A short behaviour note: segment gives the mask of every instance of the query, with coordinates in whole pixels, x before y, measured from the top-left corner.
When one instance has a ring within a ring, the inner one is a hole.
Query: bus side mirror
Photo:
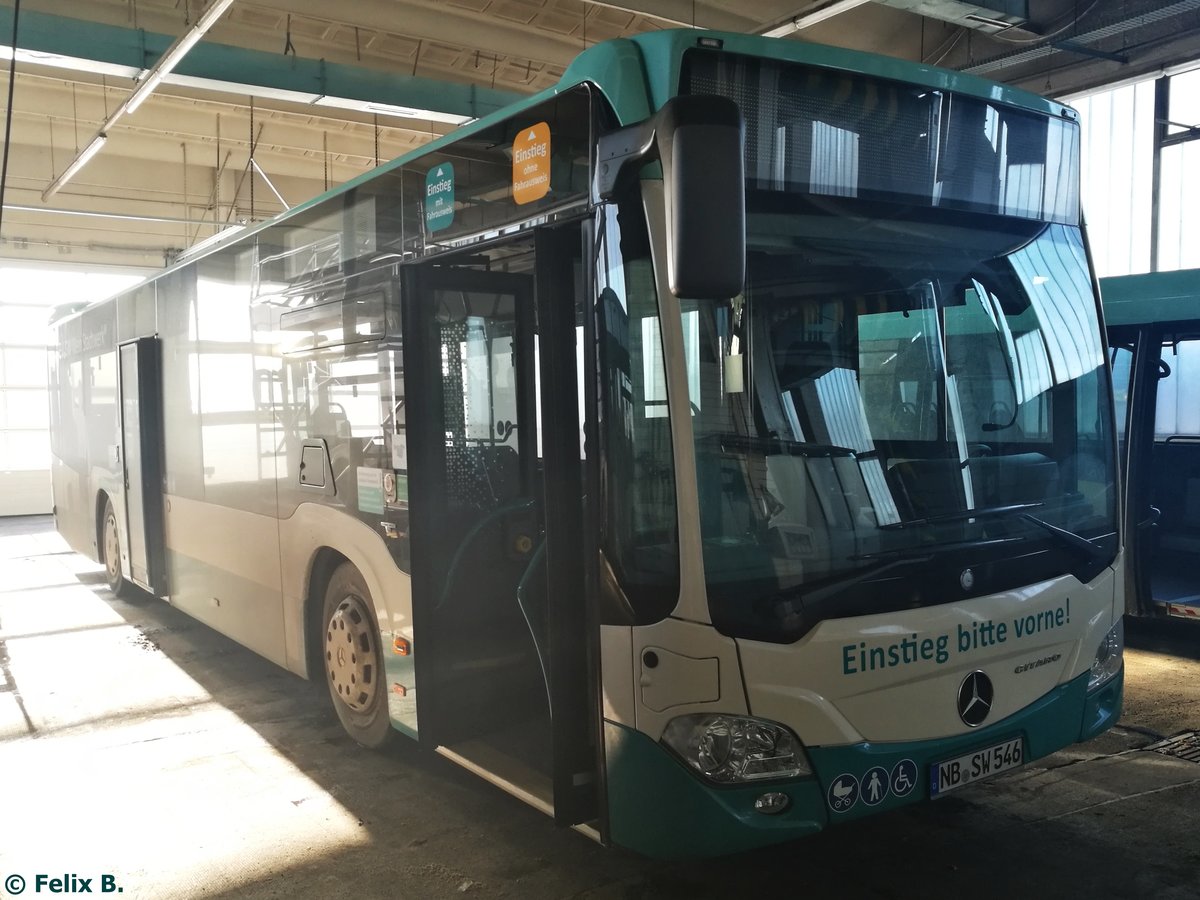
[[[696,299],[724,300],[742,293],[745,277],[745,209],[743,125],[738,105],[728,98],[712,96],[683,96],[670,99],[658,113],[641,123],[601,137],[598,150],[597,192],[601,199],[610,199],[649,162],[660,161],[665,185],[669,288],[675,296]]]

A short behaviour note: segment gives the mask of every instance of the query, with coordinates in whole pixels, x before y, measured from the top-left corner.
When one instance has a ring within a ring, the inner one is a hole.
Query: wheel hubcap
[[[333,692],[351,710],[362,712],[369,707],[374,691],[376,653],[370,617],[361,599],[349,594],[337,606],[329,620],[326,637],[326,666]]]
[[[115,520],[111,514],[105,521],[105,540],[104,544],[106,568],[110,581],[115,581],[120,572],[120,552]]]

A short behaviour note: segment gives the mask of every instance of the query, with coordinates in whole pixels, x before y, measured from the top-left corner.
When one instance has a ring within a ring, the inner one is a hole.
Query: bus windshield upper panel
[[[1074,224],[1079,222],[1079,128],[1075,122],[934,89],[844,72],[703,50],[691,50],[684,56],[681,93],[722,95],[737,101],[745,119],[748,187],[834,197],[853,197]]]
[[[1111,402],[1096,304],[1081,233],[1046,186],[1046,164],[1020,214],[994,207],[1008,165],[978,158],[980,176],[950,209],[916,193],[864,196],[763,187],[752,173],[747,194],[748,278],[744,294],[723,302],[683,301],[683,329],[695,443],[705,570],[714,621],[726,633],[767,640],[794,640],[824,619],[938,604],[1015,588],[1068,573],[1088,582],[1116,555],[1116,520]],[[838,177],[848,185],[868,143],[847,138],[834,158],[851,161]],[[994,206],[981,215],[963,208],[988,195]],[[983,141],[989,127],[986,115],[973,126]],[[1037,196],[1049,204],[1032,214]],[[776,105],[802,102],[780,95]]]

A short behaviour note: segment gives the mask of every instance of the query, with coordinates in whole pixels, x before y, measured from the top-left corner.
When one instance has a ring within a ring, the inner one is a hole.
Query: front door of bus
[[[1194,388],[1194,371],[1200,368],[1200,328],[1195,321],[1117,329],[1110,336],[1110,352],[1118,414],[1128,405],[1125,440],[1122,445],[1126,492],[1127,611],[1143,615],[1162,615],[1200,619],[1200,579],[1195,575],[1200,554],[1200,408]]]
[[[408,355],[417,393],[409,393],[414,596],[421,631],[419,717],[441,749],[550,811],[565,825],[594,819],[596,786],[588,673],[582,571],[579,415],[574,384],[576,352],[571,251],[564,266],[546,246],[552,237],[523,238],[482,254],[447,258],[419,268],[408,285]],[[550,325],[564,334],[538,336],[534,297],[556,292],[570,316]],[[552,403],[554,428],[542,428]],[[578,231],[570,249],[578,256]]]

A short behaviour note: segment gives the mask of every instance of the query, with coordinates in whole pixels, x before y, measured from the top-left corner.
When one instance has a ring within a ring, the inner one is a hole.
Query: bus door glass
[[[1140,424],[1144,419],[1147,399],[1153,399],[1154,384],[1143,387],[1146,351],[1146,338],[1143,330],[1113,329],[1109,335],[1108,358],[1112,376],[1119,465],[1124,501],[1124,525],[1126,560],[1124,571],[1127,613],[1148,614],[1152,606],[1148,572],[1142,558],[1144,549],[1151,544],[1154,522],[1145,482],[1151,474],[1141,462],[1149,457],[1143,448],[1150,438]]]
[[[414,301],[407,306],[407,431],[413,547],[414,602],[423,618],[424,683],[432,685],[421,708],[422,723],[434,721],[431,739],[445,754],[463,759],[534,801],[566,826],[597,818],[597,717],[592,688],[597,682],[585,585],[583,456],[578,379],[581,325],[578,279],[582,270],[579,229],[569,226],[421,267],[407,283]]]
[[[414,597],[432,626],[432,650],[436,742],[445,746],[504,733],[538,747],[526,764],[541,765],[541,751],[549,752],[547,696],[536,648],[518,602],[518,593],[535,564],[543,529],[537,462],[532,244],[526,248],[510,247],[508,271],[482,271],[468,263],[425,266],[417,274],[412,311],[418,324],[406,330],[410,372],[416,369],[409,393],[408,448],[411,470],[410,496],[414,538]],[[546,740],[530,739],[534,729]]]
[[[1200,556],[1200,335],[1169,333],[1163,336],[1157,369],[1150,373],[1157,381],[1153,436],[1148,485],[1151,505],[1161,512],[1157,526],[1143,531],[1141,560],[1148,572],[1152,599],[1159,611],[1174,615],[1192,616],[1200,614],[1200,581],[1196,574]]]

